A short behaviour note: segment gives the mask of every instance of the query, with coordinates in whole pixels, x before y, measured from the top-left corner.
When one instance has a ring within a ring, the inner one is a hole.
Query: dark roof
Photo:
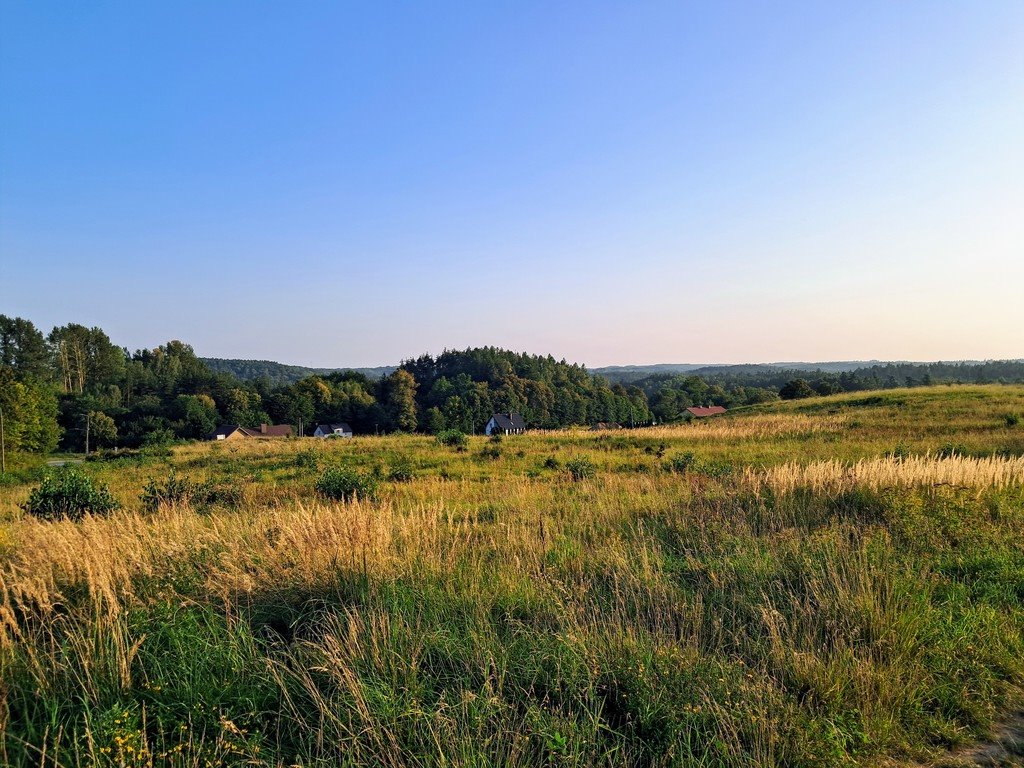
[[[258,437],[289,437],[294,433],[291,425],[263,425],[259,428],[246,429],[246,431]]]
[[[726,409],[721,406],[712,406],[708,407],[690,407],[685,410],[695,417],[703,417],[725,413]]]
[[[207,439],[212,440],[216,439],[218,435],[223,435],[226,437],[242,427],[236,424],[234,425],[228,424],[226,425],[220,425],[211,433],[207,435]]]
[[[328,432],[332,433],[339,429],[343,432],[354,432],[348,423],[340,422],[342,423],[328,424],[318,424],[316,428],[324,432]]]
[[[496,413],[491,416],[496,423],[498,427],[504,430],[526,430],[526,425],[522,415],[516,412],[511,412],[507,414]]]

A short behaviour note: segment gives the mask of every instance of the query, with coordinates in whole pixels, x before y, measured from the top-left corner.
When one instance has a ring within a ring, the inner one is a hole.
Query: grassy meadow
[[[1015,704],[1024,673],[1024,386],[919,387],[754,406],[705,422],[633,430],[536,432],[495,442],[478,435],[461,451],[424,435],[209,443],[88,461],[81,469],[110,488],[121,507],[108,516],[47,523],[20,511],[43,470],[20,457],[14,482],[0,487],[0,762],[16,766],[822,766],[920,764],[979,738]],[[374,495],[345,502],[326,499],[314,489],[323,472],[341,465],[377,482]],[[144,504],[145,488],[163,487],[171,475],[206,487],[202,497]]]

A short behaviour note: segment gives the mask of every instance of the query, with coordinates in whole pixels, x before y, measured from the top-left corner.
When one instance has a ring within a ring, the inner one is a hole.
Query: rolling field
[[[19,459],[20,482],[0,489],[0,762],[18,766],[830,766],[928,763],[980,738],[1015,705],[1024,673],[1024,388],[992,385],[867,392],[759,406],[700,423],[632,430],[537,432],[496,441],[472,436],[464,450],[421,436],[223,442],[89,461],[81,470],[109,487],[121,508],[107,516],[47,523],[21,513],[37,472]],[[320,494],[336,467],[352,469],[366,493],[346,502]]]

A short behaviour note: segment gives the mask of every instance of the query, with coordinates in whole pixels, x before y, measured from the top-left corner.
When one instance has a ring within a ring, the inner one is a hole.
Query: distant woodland
[[[840,392],[946,383],[1024,382],[1024,362],[879,364],[843,371],[781,369],[769,366],[707,367],[681,373],[661,372],[614,382],[581,366],[548,356],[523,354],[490,347],[445,352],[406,360],[396,368],[315,370],[263,361],[202,360],[188,344],[178,341],[132,352],[114,343],[102,329],[72,323],[44,333],[28,320],[0,315],[0,407],[4,421],[4,447],[11,452],[82,451],[88,438],[90,448],[135,447],[205,437],[220,424],[288,423],[310,434],[316,423],[348,422],[357,433],[462,431],[479,432],[494,412],[520,411],[531,428],[556,428],[612,421],[627,426],[685,419],[687,406],[715,404],[731,408],[774,400]]]

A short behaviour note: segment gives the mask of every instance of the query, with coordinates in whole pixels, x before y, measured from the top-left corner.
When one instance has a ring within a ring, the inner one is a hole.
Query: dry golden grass
[[[1024,671],[1024,617],[1018,603],[1024,535],[1024,458],[1011,452],[1019,435],[999,425],[999,415],[1019,401],[1018,389],[992,390],[984,410],[962,410],[945,434],[931,429],[941,413],[961,407],[928,391],[898,407],[887,402],[853,412],[828,413],[850,398],[820,401],[821,412],[754,413],[694,424],[610,433],[551,432],[504,440],[495,459],[478,436],[462,454],[422,437],[399,436],[338,441],[271,441],[177,447],[169,457],[84,467],[110,486],[124,507],[106,518],[44,523],[9,508],[0,543],[0,760],[23,766],[282,765],[470,766],[713,765],[734,768],[870,764],[898,753],[925,756],[984,729]],[[181,503],[145,513],[138,497],[143,484],[173,470],[194,479],[230,484],[243,490],[239,505],[200,510]],[[325,465],[387,470],[400,457],[412,461],[412,482],[384,482],[378,498],[337,504],[315,496],[312,483]],[[939,457],[927,449],[955,438],[988,455]],[[573,483],[563,465],[577,455],[594,461],[596,477]],[[924,449],[903,458],[883,457],[897,442]],[[684,471],[671,461],[686,451],[698,456]],[[28,486],[5,490],[7,504],[24,497]],[[859,488],[875,497],[836,498]]]
[[[802,464],[790,462],[760,470],[746,468],[743,479],[749,486],[758,491],[766,487],[779,494],[790,493],[799,489],[825,493],[841,492],[862,488],[874,490],[931,486],[948,486],[977,489],[998,489],[1024,485],[1024,457],[1005,457],[993,456],[981,458],[958,456],[940,457],[918,456],[865,459],[851,464],[834,460]]]
[[[786,437],[791,438],[840,433],[848,429],[849,415],[820,415],[814,416],[796,413],[757,413],[745,414],[741,412],[729,417],[716,417],[694,420],[685,424],[661,426],[644,430],[644,434],[654,438],[671,440],[688,439],[702,441],[713,441],[761,440]]]

